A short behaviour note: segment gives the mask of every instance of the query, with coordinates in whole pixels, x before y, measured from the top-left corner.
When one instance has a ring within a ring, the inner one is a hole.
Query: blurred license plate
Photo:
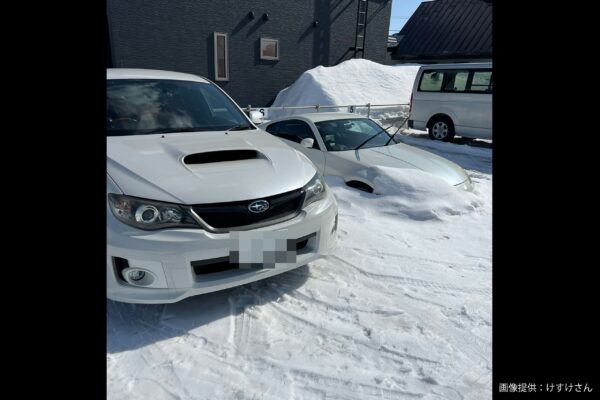
[[[277,263],[296,263],[296,251],[295,240],[289,240],[289,231],[285,230],[280,231],[269,231],[265,232],[249,231],[238,231],[230,232],[230,262],[239,264],[239,269],[262,268],[274,268]]]

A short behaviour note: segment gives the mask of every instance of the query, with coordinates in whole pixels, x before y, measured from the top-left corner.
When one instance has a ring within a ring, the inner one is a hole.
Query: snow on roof
[[[170,71],[161,70],[145,69],[114,68],[113,68],[107,69],[107,79],[160,79],[177,80],[198,82],[205,83],[209,83],[206,79],[196,75]]]

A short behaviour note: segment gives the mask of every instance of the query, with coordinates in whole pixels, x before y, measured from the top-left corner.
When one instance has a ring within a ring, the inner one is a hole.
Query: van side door
[[[492,122],[492,87],[493,84],[492,69],[482,69],[480,70],[473,70],[469,79],[469,85],[468,89],[469,93],[473,98],[472,109],[472,121],[471,123],[474,128],[480,129],[489,130],[491,136]]]
[[[451,116],[455,125],[456,133],[462,136],[484,138],[491,134],[491,69],[480,68],[476,69],[464,68],[466,69],[449,69],[443,70],[444,74],[442,88],[443,106],[455,115]]]

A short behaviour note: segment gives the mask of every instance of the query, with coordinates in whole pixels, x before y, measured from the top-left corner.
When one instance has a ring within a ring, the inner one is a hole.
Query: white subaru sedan
[[[364,191],[377,193],[375,179],[379,174],[373,167],[380,166],[384,167],[418,169],[430,173],[440,178],[450,185],[469,191],[473,188],[470,178],[464,169],[449,160],[420,149],[402,143],[399,135],[391,134],[371,119],[351,113],[331,112],[329,113],[312,113],[283,117],[263,123],[260,127],[273,135],[282,139],[285,143],[307,155],[323,175],[330,175],[343,177],[347,185]]]
[[[306,156],[284,144],[280,140],[257,128],[228,95],[210,81],[194,75],[154,70],[124,69],[107,69],[107,298],[118,301],[136,303],[172,303],[193,295],[215,291],[251,282],[291,270],[315,260],[334,244],[337,230],[337,204],[321,175]]]

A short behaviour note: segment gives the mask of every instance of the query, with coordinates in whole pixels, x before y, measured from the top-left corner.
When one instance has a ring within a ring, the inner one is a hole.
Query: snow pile
[[[271,107],[315,105],[358,105],[370,103],[375,104],[408,104],[419,65],[406,65],[388,66],[363,59],[351,59],[332,67],[319,66],[305,72],[289,87],[280,92]],[[314,110],[305,109],[303,110],[286,111],[284,115],[314,112]],[[282,115],[282,111],[273,111],[269,114],[271,118]],[[366,112],[360,108],[359,112]]]
[[[385,167],[377,167],[372,169],[377,171],[374,180],[377,194],[357,193],[353,195],[344,193],[341,197],[349,197],[362,196],[372,200],[365,205],[370,209],[376,208],[375,214],[391,214],[405,217],[416,220],[441,219],[445,216],[452,215],[458,215],[471,212],[482,205],[475,194],[456,189],[441,179],[429,173],[413,169],[397,169]],[[344,179],[337,177],[325,177],[330,187],[345,187]]]

